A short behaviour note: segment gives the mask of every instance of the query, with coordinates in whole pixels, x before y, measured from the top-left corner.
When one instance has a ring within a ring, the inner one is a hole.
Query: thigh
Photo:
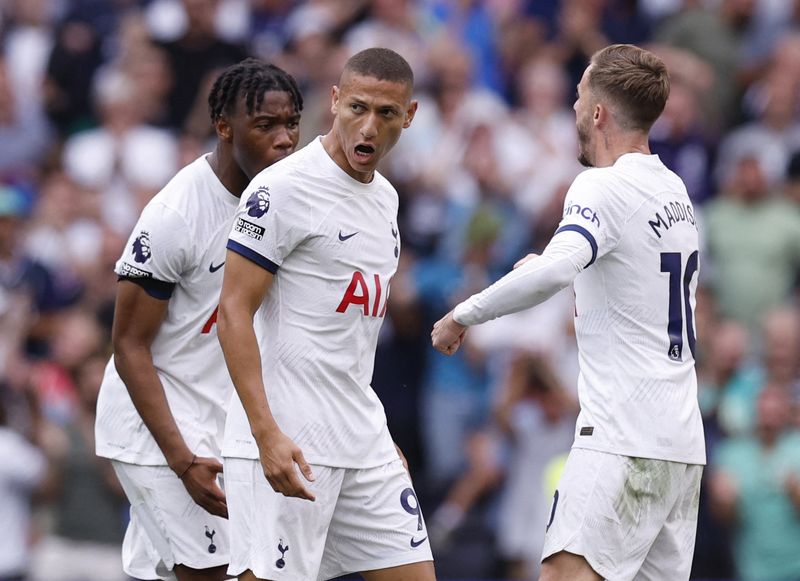
[[[561,551],[545,559],[542,565],[539,581],[603,581],[603,577],[596,573],[583,556],[563,551]]]
[[[210,514],[194,502],[177,476],[167,466],[141,466],[113,461],[113,466],[131,505],[131,521],[123,543],[123,566],[127,574],[143,578],[172,579],[172,570],[177,563],[196,569],[209,569],[229,564],[228,520]]]
[[[306,485],[317,496],[315,501],[286,497],[274,491],[265,478],[259,460],[226,458],[224,462],[226,492],[231,530],[231,560],[229,574],[239,575],[249,570],[259,579],[275,581],[309,581],[317,578],[329,528],[345,470],[312,465],[315,481]]]
[[[701,480],[703,467],[698,465],[687,465],[683,481],[683,488],[679,497],[661,530],[652,545],[635,579],[637,581],[660,581],[666,579],[673,581],[685,581],[689,579],[693,559],[696,534]]]
[[[368,571],[380,576],[378,571],[410,564],[433,561],[422,511],[413,488],[410,477],[399,459],[379,467],[360,470],[347,470],[328,534],[322,568],[318,579],[328,579],[348,573]],[[427,565],[416,568],[428,570]]]
[[[432,561],[425,561],[371,571],[363,571],[361,574],[366,581],[436,581],[434,566]]]
[[[572,449],[552,507],[542,560],[561,551],[583,556],[595,572],[605,578],[623,581],[633,579],[646,557],[677,499],[686,465],[658,460],[635,458],[581,449]]]

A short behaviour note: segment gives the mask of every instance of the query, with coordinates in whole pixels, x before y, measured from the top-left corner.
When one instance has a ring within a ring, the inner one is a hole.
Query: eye
[[[294,120],[296,121],[291,121],[287,123],[287,127],[291,130],[293,130],[297,129],[299,125],[299,121],[298,121]]]
[[[357,103],[353,103],[350,107],[355,112],[359,113],[364,111],[365,107],[361,104]]]

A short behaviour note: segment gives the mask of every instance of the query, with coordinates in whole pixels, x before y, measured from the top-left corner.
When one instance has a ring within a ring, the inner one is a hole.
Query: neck
[[[650,155],[648,134],[641,132],[633,132],[617,133],[609,131],[596,136],[598,141],[596,151],[595,167],[605,167],[612,166],[622,155],[630,153],[641,153],[646,155]]]
[[[343,149],[332,128],[322,139],[322,144],[326,152],[341,169],[351,177],[356,180],[363,183],[370,183],[374,176],[374,171],[368,172],[358,172],[352,168]]]
[[[222,144],[218,144],[214,151],[208,158],[208,162],[215,174],[226,189],[234,196],[240,197],[250,180],[239,167],[231,155],[224,152]]]

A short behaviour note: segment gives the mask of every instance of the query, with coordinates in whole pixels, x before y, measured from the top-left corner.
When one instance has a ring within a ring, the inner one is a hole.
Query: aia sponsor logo
[[[339,313],[345,313],[351,306],[361,310],[363,316],[381,317],[385,316],[388,301],[390,280],[382,283],[380,275],[376,274],[369,276],[359,271],[355,271],[339,305],[335,311]]]

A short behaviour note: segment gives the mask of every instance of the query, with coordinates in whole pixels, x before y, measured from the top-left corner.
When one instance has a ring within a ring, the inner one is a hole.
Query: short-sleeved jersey
[[[148,279],[174,285],[164,320],[151,346],[152,358],[172,413],[186,443],[198,455],[220,457],[225,413],[233,388],[216,335],[217,308],[222,282],[227,238],[239,199],[223,187],[204,155],[180,171],[145,207],[115,268],[117,274],[124,277]],[[113,356],[107,365],[98,400],[96,427],[96,445],[98,455],[126,462],[148,465],[166,465],[165,458],[135,408],[126,388],[115,367]]]
[[[398,204],[397,191],[378,172],[368,185],[352,179],[332,160],[317,137],[311,144],[258,174],[242,197],[227,247],[275,274],[273,282],[254,318],[261,355],[264,386],[273,416],[282,431],[300,447],[309,463],[346,468],[368,468],[386,463],[398,457],[388,431],[384,409],[371,384],[378,334],[385,315],[390,281],[396,270],[401,245],[396,223]],[[258,452],[240,399],[233,396],[227,420],[223,452],[226,457],[258,458]]]
[[[581,412],[577,422],[574,447],[625,455],[704,465],[705,450],[701,417],[698,407],[694,352],[695,348],[694,311],[698,269],[698,234],[692,205],[682,180],[662,164],[657,156],[632,153],[621,156],[613,166],[588,170],[577,177],[566,196],[563,217],[558,230],[582,233],[593,249],[588,266],[575,278],[576,312],[575,322],[580,362],[579,392]]]

